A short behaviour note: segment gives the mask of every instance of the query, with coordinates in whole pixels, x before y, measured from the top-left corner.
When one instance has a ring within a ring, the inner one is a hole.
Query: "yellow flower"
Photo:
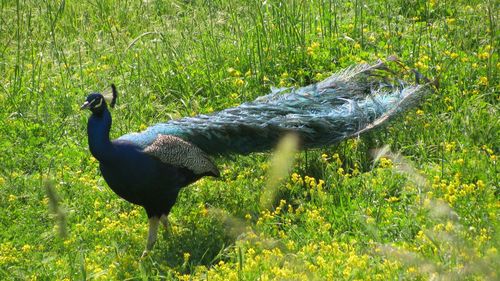
[[[409,267],[407,270],[408,273],[413,274],[417,272],[416,268],[414,267]]]
[[[252,256],[256,253],[254,249],[253,248],[249,248],[247,251],[247,255]]]
[[[427,66],[423,63],[421,61],[417,61],[415,64],[415,67],[421,69],[427,69]]]
[[[328,155],[324,153],[321,155],[322,161],[326,162],[328,159]]]
[[[4,185],[5,183],[5,179],[2,177],[0,177],[0,186]]]
[[[190,253],[186,252],[183,254],[184,262],[187,263],[190,257]]]
[[[315,80],[319,81],[323,79],[323,74],[318,72],[318,73],[315,74]]]
[[[447,24],[451,25],[451,24],[455,23],[456,19],[454,18],[447,18],[446,21]]]
[[[320,179],[318,182],[317,186],[318,190],[321,190],[324,185],[325,181],[324,183],[324,180]]]
[[[340,158],[340,157],[338,153],[334,153],[336,154],[332,155],[332,159],[335,160],[335,161],[338,166],[342,165],[343,162],[342,161]]]
[[[479,189],[483,189],[485,186],[485,185],[484,181],[480,180],[479,179],[476,183],[476,184]]]
[[[10,194],[8,200],[10,202],[14,202],[17,198],[18,197],[12,194]]]
[[[231,93],[230,96],[230,98],[234,100],[238,99],[238,97],[239,97],[237,93]]]
[[[341,167],[340,166],[337,170],[337,174],[342,175],[340,176],[344,175],[344,169]]]
[[[392,196],[387,199],[387,200],[389,203],[396,202],[400,200],[398,197]]]
[[[352,173],[353,176],[359,175],[360,173],[359,169],[359,165],[356,163],[354,163],[354,167]]]
[[[380,167],[385,168],[391,168],[393,167],[393,163],[392,160],[384,157],[381,157],[379,161],[380,161]]]
[[[311,46],[307,47],[307,54],[311,56],[314,55],[316,50],[319,49],[320,45],[318,42],[312,42]]]
[[[444,142],[443,145],[444,143],[444,148],[446,152],[450,152],[454,150],[455,150],[456,144],[453,140],[452,142]]]
[[[235,77],[239,77],[241,76],[241,72],[237,70],[234,68],[231,67],[227,69],[228,73],[232,76]]]
[[[482,52],[477,55],[479,59],[488,59],[490,55],[490,53],[488,52]]]
[[[234,81],[234,84],[239,87],[243,86],[245,83],[243,80],[244,79],[238,78],[237,77]]]
[[[479,78],[479,85],[488,85],[488,78],[484,76],[483,76]]]
[[[32,246],[28,244],[24,244],[26,245],[23,245],[21,249],[22,249],[23,252],[27,252],[31,250],[32,248]]]
[[[343,271],[343,273],[342,271],[344,277],[346,277],[350,276],[352,269],[350,266],[346,266]]]
[[[207,216],[208,214],[208,209],[204,206],[200,208],[200,214],[203,216]]]
[[[292,182],[296,183],[302,180],[301,176],[300,175],[296,173],[292,173],[291,178],[292,178]]]
[[[416,114],[421,116],[424,115],[424,111],[420,109],[419,108],[416,112]]]

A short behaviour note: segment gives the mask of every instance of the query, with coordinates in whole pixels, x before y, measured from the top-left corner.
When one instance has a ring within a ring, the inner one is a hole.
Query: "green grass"
[[[79,280],[83,279],[280,280],[396,280],[493,280],[499,278],[499,200],[497,159],[499,152],[499,7],[497,1],[293,1],[112,1],[60,1],[4,0],[0,4],[0,279]],[[122,94],[114,111],[113,137],[168,119],[221,110],[269,92],[271,86],[307,85],[349,65],[363,61],[371,62],[395,54],[406,64],[439,81],[440,89],[415,109],[380,130],[333,147],[297,154],[291,175],[278,185],[271,209],[261,207],[261,196],[266,196],[269,153],[217,160],[223,174],[222,180],[205,179],[183,190],[170,216],[172,227],[158,242],[151,256],[140,261],[148,229],[144,211],[118,198],[103,181],[86,145],[86,121],[89,113],[78,110],[88,91],[101,91],[114,82]],[[392,152],[374,162],[369,150],[389,145]],[[54,206],[50,190],[55,191],[59,204]]]

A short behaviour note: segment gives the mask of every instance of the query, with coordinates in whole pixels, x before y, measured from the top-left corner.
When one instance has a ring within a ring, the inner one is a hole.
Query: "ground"
[[[0,279],[65,280],[79,279],[120,280],[152,279],[183,280],[428,280],[498,280],[499,212],[498,170],[499,32],[499,9],[497,1],[237,1],[26,1],[2,1],[0,5],[0,163]],[[300,86],[315,82],[354,63],[373,62],[396,54],[404,64],[439,82],[439,89],[415,108],[376,131],[336,146],[299,153],[284,180],[270,183],[267,176],[273,168],[271,153],[216,159],[222,173],[221,180],[204,179],[184,190],[170,215],[171,228],[161,236],[152,254],[139,260],[147,233],[147,221],[144,211],[116,197],[99,174],[97,161],[89,155],[86,138],[87,113],[78,109],[89,91],[102,91],[114,82],[121,94],[113,114],[112,136],[116,137],[173,118],[211,112],[239,104],[269,92],[271,87]],[[373,157],[372,149],[386,148],[380,157]]]

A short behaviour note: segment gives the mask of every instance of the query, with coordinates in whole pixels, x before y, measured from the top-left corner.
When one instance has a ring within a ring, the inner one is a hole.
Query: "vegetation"
[[[207,1],[124,1],[6,0],[0,2],[0,202],[0,278],[25,280],[122,279],[215,280],[427,280],[491,280],[499,278],[499,209],[498,170],[499,134],[499,7],[497,1],[390,0],[386,1],[231,1],[227,0]],[[101,91],[114,81],[122,94],[114,111],[113,137],[140,130],[155,122],[225,109],[269,92],[271,87],[307,85],[356,62],[373,62],[395,54],[406,64],[439,81],[440,88],[418,107],[384,128],[333,147],[296,154],[291,172],[280,182],[267,182],[269,170],[277,168],[269,162],[271,153],[217,160],[223,174],[222,180],[205,179],[185,189],[170,214],[171,228],[160,238],[151,256],[139,260],[147,233],[147,221],[142,209],[119,199],[105,184],[86,145],[86,121],[89,113],[78,110],[88,91]],[[369,149],[391,147],[377,152],[382,157],[374,157]]]

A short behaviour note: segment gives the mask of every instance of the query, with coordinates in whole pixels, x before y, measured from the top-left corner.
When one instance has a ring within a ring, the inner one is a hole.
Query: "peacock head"
[[[113,83],[111,86],[111,94],[104,93],[104,94],[97,93],[93,93],[89,94],[83,104],[80,108],[82,109],[88,109],[94,114],[101,114],[107,107],[107,102],[109,102],[109,105],[113,108],[116,102],[117,96],[116,86]]]

